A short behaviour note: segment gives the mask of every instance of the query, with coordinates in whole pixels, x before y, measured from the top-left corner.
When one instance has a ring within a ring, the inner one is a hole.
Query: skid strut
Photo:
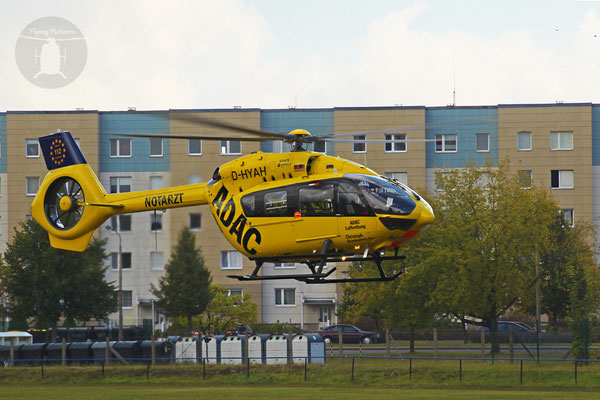
[[[256,265],[253,271],[250,275],[228,275],[228,277],[244,281],[293,279],[310,284],[341,283],[364,282],[379,282],[392,281],[401,275],[403,271],[398,272],[387,276],[382,266],[382,261],[399,260],[403,260],[407,257],[401,255],[397,255],[397,251],[393,256],[383,256],[376,252],[363,256],[357,256],[352,254],[328,253],[330,241],[328,240],[323,243],[321,253],[317,254],[296,255],[256,258],[252,259]],[[377,265],[379,276],[374,277],[354,278],[346,278],[326,279],[336,270],[335,266],[325,273],[323,273],[323,269],[328,262],[359,262],[372,261]],[[265,262],[284,262],[290,260],[302,260],[301,262],[307,265],[311,273],[305,274],[263,275],[257,275]]]

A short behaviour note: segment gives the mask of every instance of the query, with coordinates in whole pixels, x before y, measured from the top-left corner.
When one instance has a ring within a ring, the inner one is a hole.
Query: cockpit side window
[[[349,182],[340,182],[338,186],[337,201],[338,199],[339,214],[346,216],[363,216],[372,214],[370,207],[366,203],[357,188]]]
[[[402,215],[408,215],[415,209],[416,203],[412,197],[403,189],[399,186],[391,182],[375,176],[365,175],[355,175],[349,174],[345,176],[355,181],[375,213],[381,214]]]
[[[243,210],[245,215],[249,217],[257,216],[256,209],[256,200],[257,194],[253,193],[242,197],[241,202]]]
[[[303,216],[335,216],[334,197],[334,188],[333,184],[312,184],[300,188],[298,192],[300,211]]]

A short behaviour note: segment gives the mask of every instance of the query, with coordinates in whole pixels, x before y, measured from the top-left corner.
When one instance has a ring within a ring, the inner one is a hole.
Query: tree
[[[571,266],[566,270],[569,281],[569,304],[567,318],[570,330],[573,337],[573,341],[571,347],[571,353],[575,359],[589,359],[589,347],[591,339],[591,325],[598,320],[597,314],[598,306],[600,299],[600,274],[597,267],[587,264],[583,265]]]
[[[216,285],[210,286],[211,299],[204,315],[199,316],[198,323],[200,330],[207,333],[222,332],[230,329],[234,329],[239,325],[250,325],[256,323],[257,319],[257,305],[251,301],[251,294],[235,295],[229,295],[227,288]]]
[[[427,232],[408,245],[409,260],[413,268],[423,269],[422,274],[432,280],[431,302],[438,313],[449,314],[462,320],[466,317],[471,321],[481,320],[480,324],[492,328],[497,318],[510,308],[516,305],[531,292],[535,281],[535,266],[540,254],[547,245],[550,224],[559,210],[545,189],[534,186],[523,190],[519,175],[512,173],[508,161],[502,161],[497,166],[472,164],[462,169],[448,169],[437,174],[436,181],[439,192],[429,198],[436,213],[436,221]]]
[[[580,222],[571,227],[561,214],[557,214],[551,224],[548,244],[540,256],[540,273],[541,313],[549,315],[549,327],[556,329],[559,321],[565,319],[569,313],[572,295],[571,291],[575,284],[573,278],[588,279],[588,275],[578,270],[593,268],[594,264],[594,250],[590,244],[593,239],[593,228],[590,223]],[[525,304],[527,310],[535,314],[535,298],[532,294]],[[590,307],[598,310],[599,303],[591,303]]]
[[[344,285],[344,299],[340,307],[345,317],[355,321],[360,317],[365,316],[374,319],[376,323],[380,320],[386,320],[386,327],[397,326],[407,326],[411,331],[410,349],[414,352],[414,329],[431,325],[434,315],[430,303],[430,288],[431,282],[429,278],[422,275],[422,271],[417,269],[406,269],[402,264],[390,263],[384,266],[388,274],[405,269],[404,274],[399,278],[391,282],[352,283]],[[355,264],[349,268],[349,273],[352,278],[365,277],[373,277],[379,275],[377,267],[372,263],[362,263],[361,265]]]
[[[118,308],[116,287],[104,280],[105,268],[102,261],[107,257],[104,251],[105,241],[93,239],[87,249],[81,253],[56,249],[50,246],[47,232],[33,219],[21,225],[21,230],[15,229],[15,235],[4,256],[4,261],[0,265],[0,296],[5,295],[6,313],[14,320],[32,319],[36,327],[55,327],[60,319],[84,321],[92,319],[103,319]]]
[[[203,313],[209,303],[211,296],[209,289],[211,281],[210,273],[205,265],[202,253],[195,245],[195,237],[188,228],[184,227],[178,237],[178,241],[165,268],[165,273],[158,282],[158,288],[151,284],[151,291],[158,299],[157,304],[159,309],[171,318],[183,317],[187,319],[188,328],[192,329],[192,317]]]

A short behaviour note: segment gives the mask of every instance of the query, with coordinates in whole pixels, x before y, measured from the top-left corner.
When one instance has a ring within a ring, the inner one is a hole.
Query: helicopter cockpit
[[[343,176],[354,181],[358,186],[373,210],[377,214],[402,215],[408,215],[415,209],[416,205],[415,201],[402,187],[380,177],[370,175],[352,174],[347,174]]]

